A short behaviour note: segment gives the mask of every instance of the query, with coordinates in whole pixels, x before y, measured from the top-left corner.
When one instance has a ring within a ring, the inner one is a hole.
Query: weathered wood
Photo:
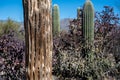
[[[23,0],[24,17],[25,34],[26,48],[26,66],[27,80],[52,80],[52,30],[51,7],[51,0]]]

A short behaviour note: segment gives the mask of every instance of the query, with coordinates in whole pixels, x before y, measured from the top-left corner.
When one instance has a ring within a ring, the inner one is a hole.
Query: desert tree
[[[96,33],[95,38],[95,46],[97,42],[98,46],[99,45],[98,47],[100,50],[99,49],[100,53],[103,53],[103,55],[107,55],[107,53],[111,54],[111,53],[116,57],[114,58],[118,57],[118,55],[119,51],[118,51],[120,47],[118,46],[120,46],[119,41],[120,36],[117,34],[119,34],[119,30],[120,20],[119,15],[114,12],[114,8],[109,6],[104,6],[104,10],[101,11],[103,12],[96,12],[95,21],[95,35]],[[118,61],[117,59],[119,58],[115,59]]]

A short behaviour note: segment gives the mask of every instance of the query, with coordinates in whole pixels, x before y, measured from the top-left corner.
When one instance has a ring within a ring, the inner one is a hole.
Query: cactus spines
[[[85,47],[87,47],[87,48],[91,46],[93,46],[94,38],[94,10],[92,2],[90,0],[86,0],[86,1],[83,8],[83,35],[85,43]],[[90,51],[91,51],[91,50],[90,49]]]
[[[56,4],[54,4],[52,12],[52,16],[53,22],[52,21],[53,31],[53,36],[59,35],[60,31],[60,19],[59,10],[59,6]]]

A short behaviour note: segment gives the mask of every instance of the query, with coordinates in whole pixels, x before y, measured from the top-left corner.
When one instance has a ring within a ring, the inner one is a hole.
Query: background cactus
[[[90,0],[87,0],[84,5],[83,10],[83,35],[85,43],[84,47],[85,45],[85,47],[90,49],[90,51],[92,50],[89,48],[93,48],[90,46],[93,46],[94,38],[94,10],[93,5]]]
[[[81,8],[79,6],[77,9],[77,18],[78,20],[82,17],[80,17],[81,13]]]
[[[58,35],[59,35],[60,31],[60,18],[59,11],[59,7],[56,3],[53,7],[52,17],[54,18],[52,18],[53,20],[52,24],[53,28],[53,36]]]
[[[82,26],[82,24],[81,26],[82,22],[82,15],[83,17],[82,12],[82,8],[78,7],[77,10],[77,24],[78,22],[77,26],[80,30]]]

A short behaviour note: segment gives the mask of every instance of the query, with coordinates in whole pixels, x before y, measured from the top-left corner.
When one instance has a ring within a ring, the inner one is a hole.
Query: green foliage
[[[15,22],[12,20],[8,18],[8,20],[4,22],[0,22],[0,35],[7,34],[11,31],[19,32],[18,31],[18,30],[20,26],[17,22]]]
[[[55,4],[52,11],[52,18],[53,20],[52,24],[53,28],[53,36],[58,35],[59,35],[60,31],[60,19],[59,10],[59,6],[56,4]]]
[[[14,21],[9,18],[8,19],[7,21],[1,21],[0,24],[0,36],[5,35],[3,34],[8,34],[13,31],[14,32],[15,32],[19,39],[25,40],[24,39],[25,34],[24,36],[24,29],[22,32],[20,29],[20,23]]]
[[[85,50],[85,54],[90,53],[92,52],[92,48],[90,47],[93,47],[94,37],[94,12],[93,3],[92,5],[91,1],[87,0],[84,5],[83,10],[83,26],[82,24],[83,28],[83,35],[85,43],[84,42],[85,46],[84,44],[85,48],[88,48],[86,49]],[[89,49],[91,50],[88,50]]]

